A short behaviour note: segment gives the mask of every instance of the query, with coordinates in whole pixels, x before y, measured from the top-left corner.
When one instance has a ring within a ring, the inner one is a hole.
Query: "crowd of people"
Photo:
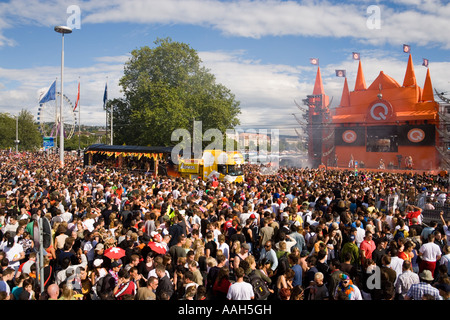
[[[404,173],[298,168],[281,168],[271,175],[262,174],[260,165],[244,165],[245,181],[241,183],[162,176],[128,171],[117,171],[113,168],[85,167],[77,155],[66,155],[64,168],[60,168],[58,157],[44,153],[13,153],[0,151],[0,261],[1,265],[0,300],[310,300],[449,300],[450,222],[447,210],[450,201],[448,176],[409,172]],[[40,241],[37,221],[48,222],[47,241]],[[424,222],[423,210],[439,210],[435,220]]]

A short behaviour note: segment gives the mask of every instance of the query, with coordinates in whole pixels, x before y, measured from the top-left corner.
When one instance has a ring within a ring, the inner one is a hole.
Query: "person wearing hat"
[[[336,287],[334,294],[334,300],[363,300],[363,298],[360,289],[354,284],[353,283],[348,274],[342,273],[340,276],[340,280],[337,286]]]
[[[241,260],[245,260],[249,255],[250,245],[246,242],[241,245],[240,252],[236,253],[234,257],[233,266],[233,267],[236,271],[241,261]]]
[[[439,293],[439,289],[435,288],[430,284],[435,280],[430,270],[425,269],[419,274],[420,282],[416,284],[412,284],[405,296],[405,300],[422,300],[423,295],[429,295],[433,296],[437,300],[443,300]]]
[[[95,247],[94,252],[95,250],[94,259],[103,259],[104,254],[104,250],[105,248],[103,243],[98,243]]]
[[[349,253],[351,257],[350,263],[356,267],[359,263],[360,259],[359,250],[358,246],[356,244],[356,238],[354,234],[349,235],[349,241],[344,244],[341,250],[340,255],[342,261],[344,261],[344,257],[346,253]]]

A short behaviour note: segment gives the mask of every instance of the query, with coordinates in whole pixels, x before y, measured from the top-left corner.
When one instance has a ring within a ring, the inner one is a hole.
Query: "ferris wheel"
[[[60,101],[60,92],[56,92],[56,99],[40,104],[38,108],[37,121],[40,133],[44,136],[53,137],[59,137],[60,129]],[[64,93],[63,98],[62,114],[63,116],[63,129],[65,139],[69,139],[73,136],[77,122],[76,115],[72,103]]]

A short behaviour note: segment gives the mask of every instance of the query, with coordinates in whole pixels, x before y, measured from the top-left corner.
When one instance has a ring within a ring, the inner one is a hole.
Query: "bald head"
[[[59,295],[59,286],[55,284],[51,284],[48,288],[47,290],[49,297],[49,298],[53,299],[57,299]]]

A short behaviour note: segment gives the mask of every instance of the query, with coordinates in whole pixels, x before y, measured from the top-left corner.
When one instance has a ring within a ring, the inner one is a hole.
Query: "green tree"
[[[19,146],[19,150],[35,151],[42,147],[43,143],[43,139],[39,131],[38,125],[36,123],[33,114],[26,110],[21,110],[18,121],[19,129],[19,139],[20,141]]]
[[[231,129],[239,124],[240,104],[230,90],[221,84],[216,83],[215,76],[207,69],[201,65],[201,60],[196,51],[186,44],[173,41],[169,38],[155,40],[156,47],[152,49],[147,46],[131,51],[131,58],[125,63],[124,74],[119,83],[124,94],[124,98],[111,100],[107,103],[106,110],[113,106],[114,126],[114,144],[166,146],[178,143],[170,140],[172,132],[177,129],[183,129],[192,130],[193,120],[202,121],[202,129],[204,133],[207,129],[217,128],[225,135],[226,129]]]
[[[15,147],[14,141],[16,136],[15,131],[16,133],[16,123],[15,118],[11,116],[7,113],[0,113],[0,149],[7,149]]]
[[[82,133],[79,140],[78,136],[78,132],[76,132],[70,139],[66,139],[64,145],[64,149],[67,150],[78,150],[79,146],[82,150],[83,149],[90,145],[97,143],[98,137],[93,134],[88,134]]]
[[[29,111],[22,109],[18,116],[18,137],[20,142],[18,146],[19,151],[34,151],[38,149],[42,146],[43,141],[37,125],[35,122],[34,117]],[[6,149],[11,148],[15,151],[16,129],[16,116],[12,116],[7,113],[0,113],[0,126],[3,130],[0,130],[0,149]]]

